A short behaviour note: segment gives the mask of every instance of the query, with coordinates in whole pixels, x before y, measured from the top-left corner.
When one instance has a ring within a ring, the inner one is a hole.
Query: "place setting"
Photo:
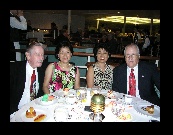
[[[45,94],[42,96],[36,99],[35,98],[35,102],[37,105],[46,106],[53,105],[57,103],[58,103],[58,101],[57,96],[52,93],[50,94]]]
[[[149,103],[145,102],[140,102],[134,105],[134,109],[139,113],[143,115],[155,117],[153,118],[156,118],[160,117],[160,107],[156,105],[152,104],[148,102]]]
[[[51,117],[51,114],[49,110],[45,108],[43,108],[36,106],[24,106],[24,107],[20,109],[20,110],[16,112],[15,117],[15,121],[18,122],[44,122],[48,121]]]

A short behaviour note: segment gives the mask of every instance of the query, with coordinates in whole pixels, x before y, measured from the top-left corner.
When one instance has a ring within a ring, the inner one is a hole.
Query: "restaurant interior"
[[[70,61],[72,63],[80,69],[80,88],[76,90],[72,89],[66,91],[62,89],[49,94],[46,94],[28,103],[18,110],[10,115],[10,122],[160,122],[160,107],[140,98],[126,94],[117,92],[110,90],[102,90],[98,87],[86,88],[86,74],[89,66],[96,62],[93,52],[95,46],[100,43],[104,35],[108,36],[111,35],[113,39],[115,39],[118,46],[116,53],[112,53],[110,57],[113,58],[107,63],[110,65],[117,66],[125,62],[124,51],[125,46],[130,43],[136,43],[139,47],[140,51],[142,51],[142,47],[145,41],[146,32],[150,40],[150,45],[146,54],[140,53],[140,61],[147,61],[155,63],[160,71],[160,10],[23,10],[26,20],[31,22],[31,31],[21,30],[20,33],[20,49],[11,49],[10,52],[21,52],[21,61],[25,60],[25,52],[27,47],[31,41],[35,41],[43,43],[45,48],[45,61],[52,63],[58,61],[55,57],[56,40],[65,29],[67,30],[70,42],[73,47],[73,55]],[[155,89],[160,99],[160,92],[155,85]],[[56,26],[56,30],[52,28],[52,24]],[[133,53],[128,58],[134,55]],[[14,62],[16,61],[10,61],[10,63]]]
[[[124,62],[123,51],[124,48],[128,43],[135,42],[137,30],[141,35],[141,39],[137,43],[140,47],[144,42],[144,38],[143,31],[148,30],[150,34],[150,41],[152,46],[156,46],[154,52],[152,47],[147,55],[143,60],[152,61],[156,62],[157,65],[160,66],[159,59],[160,61],[160,42],[156,42],[157,35],[160,34],[160,10],[24,10],[24,15],[26,19],[31,21],[31,25],[34,31],[27,32],[22,31],[21,34],[21,42],[20,40],[21,47],[20,51],[24,50],[30,41],[35,40],[43,43],[47,45],[46,52],[46,60],[49,62],[57,61],[54,56],[54,52],[56,45],[54,42],[56,37],[54,31],[53,36],[49,34],[51,30],[51,23],[55,23],[58,30],[58,37],[64,27],[67,29],[70,36],[70,41],[73,46],[74,50],[74,55],[71,60],[71,63],[75,61],[75,65],[80,66],[81,78],[85,79],[87,67],[88,64],[91,64],[91,62],[95,62],[93,55],[93,49],[96,44],[101,40],[103,33],[113,33],[119,45],[117,53],[111,56],[116,60],[113,62],[120,64]],[[76,35],[80,31],[87,34]],[[22,60],[24,60],[24,53],[22,53]]]

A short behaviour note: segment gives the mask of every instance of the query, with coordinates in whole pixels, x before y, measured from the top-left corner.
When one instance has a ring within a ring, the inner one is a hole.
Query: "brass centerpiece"
[[[94,112],[91,114],[90,113],[90,118],[95,121],[102,121],[104,116],[101,112],[103,112],[105,108],[105,97],[101,94],[94,94],[91,99],[90,109]]]
[[[101,94],[94,94],[91,99],[91,104],[90,109],[95,113],[104,111],[105,107],[105,97]]]

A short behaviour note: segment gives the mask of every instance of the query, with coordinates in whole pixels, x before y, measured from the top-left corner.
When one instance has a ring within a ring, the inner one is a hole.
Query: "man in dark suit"
[[[155,89],[154,86],[156,86],[160,93],[160,73],[157,68],[157,67],[154,63],[143,61],[139,61],[140,55],[139,49],[138,46],[132,43],[125,47],[124,54],[126,63],[123,64],[113,69],[113,85],[112,87],[114,91],[127,94],[129,91],[129,84],[128,86],[130,71],[133,67],[136,81],[136,97],[138,97],[144,100],[146,100],[150,102],[159,106],[160,106],[160,99],[157,94]]]
[[[44,94],[42,88],[44,79],[44,75],[46,67],[47,67],[47,63],[43,62],[44,58],[44,49],[42,44],[40,43],[34,42],[30,44],[26,50],[25,54],[27,59],[27,61],[22,61],[10,62],[10,114],[11,114],[21,108],[22,106],[31,101],[30,98],[30,88],[31,80],[30,80],[33,70],[35,70],[36,74],[36,87],[35,92],[36,96],[35,98],[42,96]]]

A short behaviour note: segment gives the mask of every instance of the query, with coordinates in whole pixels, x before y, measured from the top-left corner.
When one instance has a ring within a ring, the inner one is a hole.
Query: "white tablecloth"
[[[133,119],[132,120],[131,122],[150,122],[148,121],[152,119],[155,120],[159,120],[160,122],[160,106],[159,109],[159,116],[157,117],[152,117],[152,115],[146,115],[140,112],[136,111],[136,109],[134,107],[135,104],[140,103],[145,103],[143,104],[149,103],[150,105],[150,103],[141,99],[134,97],[132,103],[134,104],[129,105],[125,105],[125,111],[131,114]],[[37,108],[37,107],[48,111],[49,113],[49,118],[45,121],[48,122],[56,122],[55,118],[54,117],[55,108],[57,108],[57,106],[63,106],[67,108],[73,108],[71,107],[75,105],[70,105],[66,103],[61,102],[60,99],[57,100],[60,101],[48,106],[44,105],[42,105],[38,104],[38,99],[36,99],[23,106],[21,109],[24,108],[28,108],[32,106],[32,107]],[[66,120],[69,122],[94,122],[91,119],[87,118],[85,118],[90,116],[88,115],[92,113],[90,112],[84,111],[84,107],[86,106],[90,106],[90,101],[85,102],[87,103],[80,103],[80,104],[83,108],[81,112],[80,112],[81,114],[87,116],[84,118],[86,119],[74,119]],[[117,121],[115,116],[112,112],[110,107],[105,107],[105,109],[102,113],[105,117],[102,122],[120,122],[118,121]],[[18,111],[10,115],[10,122],[16,122],[15,118],[15,114],[16,114],[21,110],[18,110]],[[109,102],[110,99],[106,99],[105,103]],[[123,93],[119,93],[115,92],[118,94],[122,94]],[[54,93],[52,94],[56,94],[58,93]],[[107,93],[107,91],[104,92]],[[61,99],[62,101],[62,98]]]

